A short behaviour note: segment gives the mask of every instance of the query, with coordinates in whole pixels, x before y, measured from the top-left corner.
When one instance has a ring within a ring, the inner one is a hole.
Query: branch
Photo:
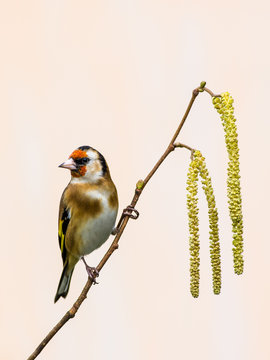
[[[204,91],[208,92],[211,96],[220,96],[218,95],[214,95],[209,89],[205,88],[205,82],[201,82],[200,86],[193,90],[191,98],[185,113],[167,148],[164,153],[144,180],[139,180],[136,186],[135,193],[129,207],[134,208],[140,197],[142,192],[146,185],[163,162],[174,149],[178,147],[184,147],[193,152],[193,149],[186,145],[179,143],[174,143],[179,134],[188,116],[194,102],[199,93]],[[68,321],[75,316],[82,303],[86,298],[89,291],[93,283],[94,282],[89,277],[81,293],[76,301],[70,309],[53,328],[38,346],[33,353],[29,356],[27,360],[31,360],[35,359],[48,343],[65,324]],[[118,243],[129,220],[129,216],[126,214],[121,222],[117,233],[110,247],[101,260],[96,268],[99,273],[113,253],[118,247]]]

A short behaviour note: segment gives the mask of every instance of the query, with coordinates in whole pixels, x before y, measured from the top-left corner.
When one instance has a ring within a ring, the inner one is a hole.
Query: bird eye
[[[75,160],[77,165],[83,166],[81,165],[85,165],[91,160],[87,157],[79,159],[77,159]]]

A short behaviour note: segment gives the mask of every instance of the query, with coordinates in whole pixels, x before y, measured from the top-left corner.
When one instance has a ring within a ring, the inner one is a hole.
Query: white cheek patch
[[[102,176],[102,167],[99,160],[92,160],[91,162],[91,159],[87,169],[91,174],[91,175],[96,176]]]
[[[87,152],[88,158],[89,156],[90,161],[87,165],[87,172],[85,175],[85,177],[89,179],[90,182],[95,182],[99,180],[99,178],[103,176],[102,169],[102,167],[99,160],[99,153],[92,149],[89,149]]]
[[[76,183],[95,183],[103,176],[102,169],[101,165],[99,164],[98,160],[90,160],[90,161],[86,166],[86,170],[87,170],[84,176],[76,177],[72,177],[71,182],[71,183],[75,184]]]

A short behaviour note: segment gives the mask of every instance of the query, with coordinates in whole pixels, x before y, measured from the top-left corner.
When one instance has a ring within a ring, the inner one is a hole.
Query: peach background
[[[221,296],[212,295],[208,249],[207,211],[204,199],[200,201],[201,249],[201,286],[199,299],[193,299],[189,293],[188,242],[185,185],[189,154],[186,150],[176,151],[162,166],[145,191],[137,206],[141,214],[137,222],[130,222],[120,243],[120,247],[101,273],[99,285],[94,287],[74,320],[70,321],[42,352],[38,359],[149,359],[266,360],[270,358],[269,337],[270,282],[269,277],[269,106],[269,1],[159,1],[101,0],[97,1],[39,0],[11,1],[1,3],[0,20],[1,52],[0,63],[1,165],[1,235],[2,243],[0,255],[1,292],[0,305],[1,359],[25,359],[72,304],[87,280],[83,264],[77,264],[68,297],[54,305],[53,300],[62,268],[57,239],[57,221],[59,198],[69,179],[69,172],[56,168],[78,146],[88,144],[100,150],[108,161],[113,178],[118,188],[121,208],[129,204],[136,181],[146,175],[166,147],[188,103],[192,89],[204,79],[214,92],[230,91],[235,99],[236,114],[238,119],[245,230],[245,274],[238,278],[232,271],[231,236],[226,200],[226,156],[222,127],[207,93],[199,96],[179,140],[201,150],[205,156],[215,187],[219,212],[222,248],[223,284]],[[96,265],[109,243],[88,257],[89,264]]]

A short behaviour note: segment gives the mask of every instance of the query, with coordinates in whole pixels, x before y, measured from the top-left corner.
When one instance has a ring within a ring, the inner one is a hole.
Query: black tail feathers
[[[68,261],[64,266],[62,273],[57,290],[54,300],[55,304],[57,302],[60,297],[61,297],[65,298],[67,295],[69,290],[70,284],[71,279],[74,268],[71,271],[68,266]]]

